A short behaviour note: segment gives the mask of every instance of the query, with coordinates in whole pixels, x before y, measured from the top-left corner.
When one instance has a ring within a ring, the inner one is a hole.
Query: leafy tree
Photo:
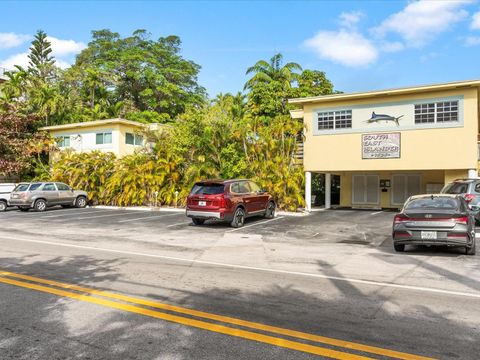
[[[14,106],[11,106],[0,113],[0,173],[8,175],[21,176],[27,176],[31,170],[32,172],[35,156],[43,152],[44,148],[38,148],[38,144],[46,142],[49,138],[46,134],[34,133],[34,126],[36,119],[33,115],[24,115],[18,111]]]
[[[28,57],[30,60],[28,69],[37,77],[43,82],[47,82],[52,75],[54,70],[54,65],[55,61],[51,53],[52,53],[51,44],[47,39],[47,35],[43,30],[38,30],[31,45],[30,50]]]
[[[307,70],[309,69],[303,71],[297,79],[298,83],[298,87],[292,89],[290,93],[290,97],[304,97],[325,95],[339,92],[335,91],[332,83],[326,76],[325,72],[316,70]]]
[[[109,91],[105,95],[111,102],[130,101],[138,112],[158,112],[159,117],[144,116],[143,120],[172,121],[189,106],[202,104],[205,100],[205,90],[196,82],[200,66],[191,61],[183,59],[180,54],[181,40],[175,36],[162,37],[155,41],[151,39],[149,34],[144,30],[135,30],[131,36],[122,39],[119,34],[108,30],[92,31],[93,39],[78,56],[75,64],[69,72],[79,74],[87,74],[87,78],[83,80],[81,86],[88,89],[91,106],[97,89],[108,84]]]
[[[273,117],[279,114],[288,114],[287,101],[292,87],[298,80],[300,75],[299,72],[303,70],[299,64],[292,62],[283,65],[283,54],[276,54],[268,61],[260,60],[251,67],[247,68],[246,75],[254,74],[245,84],[244,89],[249,90],[248,101],[250,110],[253,116],[263,117],[263,121],[268,121],[268,117]]]

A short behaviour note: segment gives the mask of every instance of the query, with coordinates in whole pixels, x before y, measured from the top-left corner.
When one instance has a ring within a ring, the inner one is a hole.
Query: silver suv
[[[74,190],[66,184],[58,182],[35,182],[31,183],[22,183],[18,184],[11,194],[9,202],[11,206],[17,206],[22,211],[27,211],[32,208],[38,211],[45,211],[49,207],[59,205],[66,207],[74,206],[80,208],[84,208],[87,204],[87,200],[88,196],[87,192],[79,190]]]
[[[480,179],[457,179],[450,183],[445,186],[441,191],[441,193],[448,194],[456,194],[461,195],[465,199],[469,206],[470,210],[474,213],[477,224],[480,224]]]

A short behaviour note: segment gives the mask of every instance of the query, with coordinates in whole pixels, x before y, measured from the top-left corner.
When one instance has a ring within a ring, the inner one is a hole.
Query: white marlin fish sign
[[[371,118],[367,120],[367,123],[377,123],[381,121],[385,121],[387,122],[391,121],[395,122],[398,127],[399,125],[399,119],[400,119],[405,115],[401,115],[397,117],[385,114],[377,114],[374,112],[372,112],[372,114]]]

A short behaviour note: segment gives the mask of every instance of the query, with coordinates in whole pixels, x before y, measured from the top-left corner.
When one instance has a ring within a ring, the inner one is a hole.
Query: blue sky
[[[31,37],[39,29],[43,29],[51,38],[54,51],[60,65],[65,67],[72,63],[76,54],[89,42],[91,30],[106,28],[126,36],[136,29],[146,29],[156,38],[173,34],[182,37],[182,56],[203,66],[198,80],[212,97],[219,92],[235,92],[241,90],[247,78],[245,74],[246,69],[260,59],[268,59],[277,52],[282,52],[286,61],[295,61],[305,68],[325,71],[337,90],[348,92],[480,78],[480,3],[476,1],[446,1],[204,1],[148,2],[132,1],[96,1],[80,2],[68,1],[2,2],[0,29],[0,67],[10,67],[15,63],[24,64]]]

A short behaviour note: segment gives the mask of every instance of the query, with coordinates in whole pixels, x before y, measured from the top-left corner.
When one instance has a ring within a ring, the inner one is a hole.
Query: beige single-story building
[[[40,130],[48,131],[51,135],[57,139],[57,145],[60,150],[70,149],[76,152],[87,152],[95,150],[114,153],[117,157],[122,157],[133,153],[137,150],[142,148],[146,143],[142,133],[152,127],[149,125],[119,118],[110,119],[76,123],[43,127]]]

